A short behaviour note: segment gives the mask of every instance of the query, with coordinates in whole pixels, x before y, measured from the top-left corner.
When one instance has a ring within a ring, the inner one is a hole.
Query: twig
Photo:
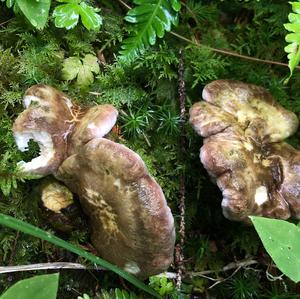
[[[243,259],[245,260],[235,261],[237,262],[232,262],[228,264],[222,268],[215,270],[207,270],[198,272],[194,272],[192,271],[186,272],[186,276],[191,278],[196,277],[201,277],[214,281],[218,280],[218,279],[207,276],[207,275],[221,272],[225,272],[239,268],[245,268],[251,265],[257,264],[259,263],[255,260],[251,259]],[[166,277],[170,279],[176,279],[176,277],[177,273],[171,272],[166,272],[158,275],[161,277]]]
[[[275,65],[283,66],[285,67],[289,67],[289,64],[271,60],[260,59],[255,57],[239,54],[235,52],[232,51],[215,48],[202,44],[193,41],[179,34],[172,31],[170,31],[170,35],[171,34],[182,40],[187,42],[197,47],[201,48],[205,48],[217,53],[223,54],[229,56],[235,57],[247,60],[254,61],[260,63]],[[297,66],[296,69],[300,70],[300,66]]]
[[[213,288],[217,285],[224,282],[229,279],[233,277],[242,267],[238,267],[232,274],[224,279],[225,278],[221,278],[208,288],[208,289],[212,289]]]
[[[179,194],[180,202],[179,207],[180,215],[180,219],[179,236],[180,240],[175,249],[175,253],[177,270],[176,285],[176,289],[180,291],[182,282],[182,276],[185,270],[184,263],[183,264],[184,256],[183,249],[185,241],[185,175],[183,170],[179,177]],[[184,127],[185,121],[185,106],[186,96],[185,92],[184,69],[184,65],[182,49],[180,49],[179,53],[180,57],[178,70],[179,78],[179,84],[178,88],[180,111],[180,141],[179,139],[180,147],[180,160],[182,160],[185,155],[185,131]]]
[[[6,24],[12,20],[14,18],[10,19],[1,23],[0,22],[0,26],[2,26]]]
[[[218,272],[224,272],[238,268],[243,267],[243,268],[251,265],[258,264],[258,263],[256,260],[248,259],[245,260],[238,261],[236,262],[232,262],[228,264],[222,268],[217,270],[209,270],[197,272],[190,272],[186,274],[190,276],[190,277],[201,276],[211,274]]]
[[[197,47],[201,48],[205,48],[217,53],[238,58],[266,64],[284,66],[284,67],[288,67],[290,66],[286,63],[265,59],[260,59],[255,57],[239,54],[235,52],[231,51],[212,47],[202,44],[193,41],[173,31],[168,32],[178,38]],[[131,7],[123,1],[122,0],[118,0],[121,4],[129,10]],[[298,66],[294,69],[300,70],[300,66]]]
[[[128,4],[121,0],[118,0],[119,3],[123,5],[123,6],[129,10],[132,8],[128,5]]]
[[[97,267],[88,267],[78,263],[60,262],[56,262],[52,263],[42,263],[26,265],[12,266],[8,266],[0,267],[0,274],[24,271],[48,270],[51,269],[74,269],[80,270],[78,269],[85,270],[89,269],[98,270],[104,270],[103,268]]]

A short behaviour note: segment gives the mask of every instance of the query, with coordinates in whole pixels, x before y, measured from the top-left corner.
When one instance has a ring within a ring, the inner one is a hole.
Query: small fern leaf
[[[149,45],[155,45],[157,37],[162,38],[166,31],[170,31],[172,25],[178,25],[178,12],[181,6],[179,0],[134,0],[134,2],[137,6],[129,11],[126,16],[125,20],[136,25],[135,26],[133,32],[128,38],[124,40],[120,54],[120,59],[128,62],[133,60],[140,54],[144,52]]]
[[[286,42],[290,43],[284,49],[287,54],[288,52],[287,58],[288,56],[289,63],[290,75],[286,81],[285,80],[286,84],[291,77],[295,68],[296,68],[300,61],[300,2],[289,2],[292,6],[292,11],[295,13],[289,13],[288,18],[290,23],[284,24],[285,29],[291,33],[287,34],[285,38]]]

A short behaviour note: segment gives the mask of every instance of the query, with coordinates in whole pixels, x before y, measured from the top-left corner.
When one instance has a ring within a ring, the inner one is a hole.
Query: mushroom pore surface
[[[300,152],[283,141],[297,130],[298,122],[296,115],[280,106],[264,88],[236,81],[226,80],[217,80],[205,86],[203,93],[204,101],[195,103],[190,110],[190,121],[196,132],[204,138],[203,145],[200,151],[200,159],[206,169],[221,190],[223,195],[222,206],[224,216],[231,220],[244,221],[248,222],[248,215],[255,215],[284,219],[291,217],[300,218]]]
[[[115,124],[118,113],[112,105],[100,105],[85,109],[73,104],[67,96],[51,87],[44,85],[35,85],[26,91],[24,99],[25,109],[16,120],[13,127],[16,142],[20,150],[26,150],[29,139],[37,141],[42,154],[28,163],[22,163],[23,171],[29,173],[43,175],[51,174],[61,181],[74,193],[78,194],[84,211],[89,218],[92,230],[92,242],[100,256],[133,274],[143,278],[159,273],[167,269],[173,259],[173,252],[175,240],[175,231],[173,217],[160,187],[148,172],[144,163],[138,155],[125,146],[105,138]],[[57,194],[54,190],[47,193],[47,201],[51,200],[51,194]],[[59,192],[60,196],[64,193]]]

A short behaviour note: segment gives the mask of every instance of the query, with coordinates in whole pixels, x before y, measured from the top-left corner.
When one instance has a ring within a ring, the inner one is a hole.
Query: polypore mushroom
[[[190,110],[190,122],[198,134],[204,137],[204,144],[200,151],[200,158],[202,163],[223,193],[222,207],[224,216],[232,220],[247,221],[248,215],[259,215],[269,217],[285,219],[292,217],[300,218],[300,152],[282,141],[296,131],[298,124],[296,115],[280,106],[272,97],[270,93],[261,87],[230,80],[217,80],[204,87],[203,96],[204,102],[195,103]]]
[[[28,172],[42,175],[51,173],[74,193],[79,195],[81,205],[90,220],[92,231],[92,241],[100,256],[116,264],[131,273],[143,278],[159,273],[167,269],[172,261],[175,238],[174,221],[161,189],[155,180],[150,176],[142,159],[135,153],[125,146],[104,138],[115,124],[118,112],[112,105],[102,105],[83,110],[79,107],[72,105],[70,100],[66,101],[67,97],[54,89],[47,86],[36,85],[30,89],[34,91],[36,105],[25,110],[17,119],[14,126],[14,132],[18,146],[22,150],[26,149],[28,139],[36,140],[41,147],[45,147],[45,153],[48,149],[46,143],[37,138],[39,131],[38,120],[43,119],[44,125],[43,129],[46,133],[53,153],[61,153],[59,163],[57,159],[55,164],[42,153],[40,160],[25,164],[24,170]],[[61,104],[64,108],[65,114],[61,116],[56,106]],[[43,111],[42,105],[49,107],[48,111]],[[53,97],[58,100],[55,104],[51,105]],[[47,96],[44,89],[52,93]],[[43,163],[43,167],[39,167],[38,163]],[[61,139],[61,143],[56,142]]]

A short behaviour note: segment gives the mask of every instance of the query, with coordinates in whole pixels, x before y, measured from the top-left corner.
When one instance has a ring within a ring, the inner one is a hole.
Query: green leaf
[[[100,72],[100,68],[99,66],[97,57],[93,55],[89,54],[87,54],[83,59],[82,61],[84,66],[85,64],[93,73],[98,74]]]
[[[150,45],[154,45],[156,42],[156,37],[162,38],[166,31],[171,31],[171,25],[177,25],[178,21],[178,15],[177,13],[180,9],[180,1],[176,0],[135,0],[136,7],[128,11],[125,20],[131,23],[135,24],[133,32],[122,44],[119,59],[129,62],[136,58],[140,54]]]
[[[64,28],[68,29],[68,30],[73,28],[77,25],[79,18],[79,14],[77,10],[77,4],[64,4],[56,7],[53,12],[53,16],[55,19],[55,26],[59,28]]]
[[[277,266],[281,271],[296,283],[300,281],[300,228],[293,224],[286,221],[266,218],[253,216],[250,217],[259,236],[262,241],[265,248],[270,255]]]
[[[62,79],[67,80],[72,80],[76,78],[77,76],[77,84],[82,87],[86,87],[94,82],[94,77],[93,73],[97,74],[101,71],[100,70],[97,57],[93,55],[89,54],[87,54],[81,61],[80,58],[76,57],[70,57],[66,59],[65,60],[63,64],[62,75]]]
[[[80,256],[92,262],[117,274],[140,289],[143,290],[151,295],[155,298],[162,298],[156,292],[147,286],[141,281],[132,275],[126,272],[115,265],[112,264],[77,247],[41,229],[23,221],[14,218],[10,216],[6,215],[0,213],[0,225],[1,225],[20,231],[39,238],[46,241],[63,248]]]
[[[81,2],[77,0],[62,0],[58,2],[67,2],[67,4],[63,4],[58,6],[54,9],[53,16],[55,19],[55,26],[59,28],[63,28],[70,29],[74,28],[77,24],[80,16],[83,24],[88,30],[98,30],[102,24],[102,20],[101,16],[96,13],[100,10],[88,5],[84,2]]]
[[[78,73],[77,82],[78,85],[82,87],[88,86],[94,82],[94,78],[93,74],[90,69],[89,66],[85,65],[83,65],[80,69]]]
[[[5,293],[1,295],[1,299],[16,299],[20,298],[25,299],[55,299],[57,295],[59,276],[58,272],[55,274],[41,275],[19,281],[9,288]]]
[[[66,59],[65,59],[63,63],[62,76],[63,79],[66,80],[71,80],[75,79],[78,74],[79,71],[82,66],[82,64],[79,58],[77,57],[70,57]]]
[[[38,29],[43,29],[46,23],[48,18],[51,1],[52,0],[17,0],[17,2],[18,6],[27,19],[29,20],[32,25]]]
[[[83,2],[81,2],[80,5],[80,14],[83,25],[89,30],[99,30],[99,29],[102,24],[102,17],[98,14],[96,13],[98,10],[90,6]]]

